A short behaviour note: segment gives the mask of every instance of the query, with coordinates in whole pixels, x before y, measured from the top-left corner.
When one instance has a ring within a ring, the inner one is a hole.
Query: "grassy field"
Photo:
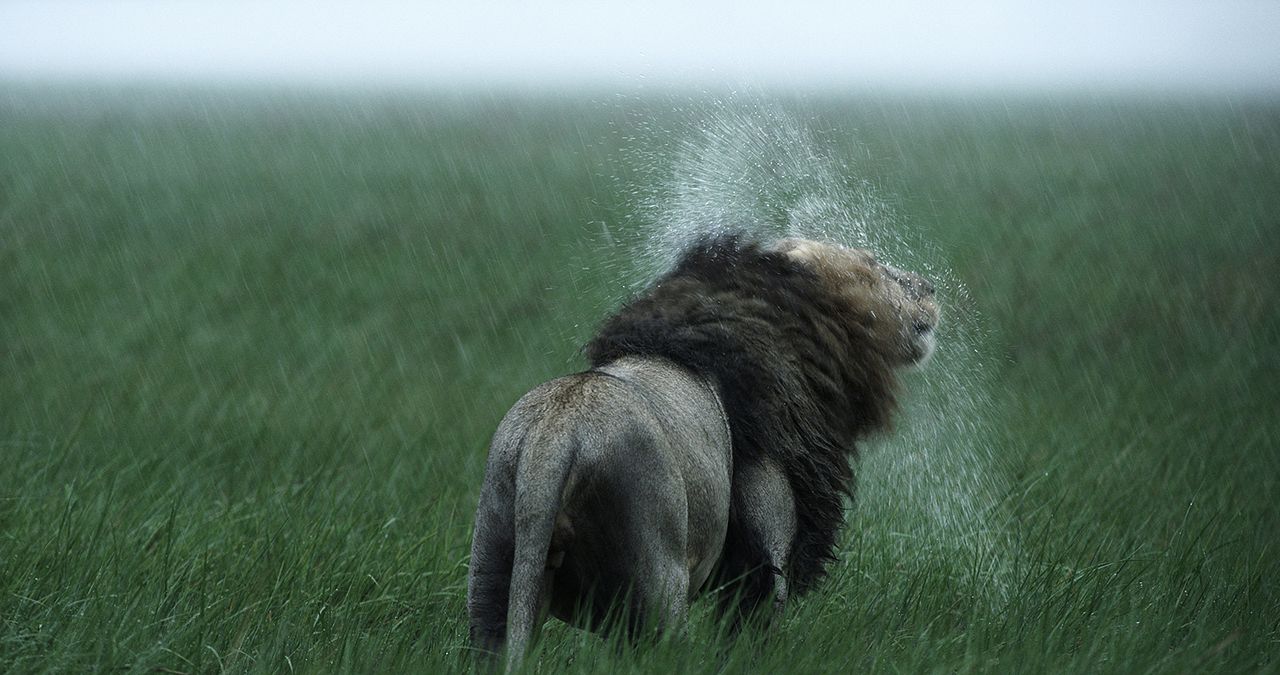
[[[537,382],[582,367],[578,348],[634,280],[626,251],[639,243],[637,205],[669,164],[677,140],[661,130],[697,127],[706,105],[690,100],[506,96],[59,89],[4,84],[0,97],[0,672],[457,671],[471,667],[463,607],[470,525],[489,435],[509,404]],[[950,325],[936,363],[905,381],[911,396],[896,433],[871,443],[841,560],[822,590],[797,602],[769,641],[709,649],[715,628],[702,602],[688,637],[634,652],[552,625],[531,666],[543,672],[888,671],[1275,672],[1280,669],[1280,144],[1280,105],[1257,101],[864,97],[782,102],[882,196],[888,221],[948,283]]]

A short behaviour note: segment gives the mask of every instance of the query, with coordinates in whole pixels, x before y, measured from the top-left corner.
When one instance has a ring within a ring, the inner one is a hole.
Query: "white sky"
[[[954,87],[983,86],[1101,86],[1280,91],[1280,0],[1081,0],[1077,2],[960,1],[802,2],[632,0],[628,2],[392,1],[351,2],[134,0],[122,1],[0,0],[0,78],[247,79],[292,82],[424,83],[457,82],[539,83],[666,82],[841,86],[863,84]]]

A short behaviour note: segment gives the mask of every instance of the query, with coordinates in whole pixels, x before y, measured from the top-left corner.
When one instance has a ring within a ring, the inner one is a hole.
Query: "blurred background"
[[[875,85],[928,90],[1007,87],[1055,88],[1063,87],[1277,92],[1280,53],[1276,38],[1280,7],[1265,0],[1232,0],[1210,3],[1183,0],[1055,3],[1004,2],[952,3],[914,0],[896,3],[802,2],[653,2],[636,5],[572,1],[447,3],[443,2],[160,2],[45,2],[10,0],[0,10],[5,39],[0,45],[0,73],[21,78],[251,81],[411,86],[459,84],[626,86],[646,79],[655,84],[744,84],[828,89]]]
[[[0,5],[0,671],[246,672],[454,672],[472,667],[463,608],[471,522],[491,432],[513,401],[537,383],[584,367],[579,349],[607,314],[663,267],[691,235],[723,228],[813,236],[875,248],[884,258],[937,279],[946,317],[933,363],[904,377],[903,408],[893,431],[866,440],[839,560],[821,589],[795,602],[771,641],[708,649],[719,637],[707,603],[697,603],[689,638],[630,650],[552,624],[530,668],[541,672],[718,672],[1275,672],[1280,634],[1280,280],[1280,2],[784,3],[36,2],[1,0]]]

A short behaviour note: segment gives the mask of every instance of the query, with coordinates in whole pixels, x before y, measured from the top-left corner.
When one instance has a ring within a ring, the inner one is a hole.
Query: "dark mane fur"
[[[804,593],[823,577],[844,519],[844,494],[852,494],[853,476],[849,461],[857,456],[855,441],[865,433],[885,426],[895,405],[893,372],[866,328],[872,318],[825,285],[815,272],[781,253],[772,252],[737,235],[703,239],[689,248],[674,268],[608,319],[585,349],[593,368],[627,355],[655,356],[672,360],[718,383],[731,430],[735,468],[768,455],[784,467],[797,501],[798,531],[791,557],[789,583],[793,596]],[[746,574],[749,587],[757,543],[732,513],[723,566],[731,573]]]

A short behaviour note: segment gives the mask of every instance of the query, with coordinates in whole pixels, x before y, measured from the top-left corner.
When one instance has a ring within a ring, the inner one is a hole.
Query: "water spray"
[[[888,545],[902,565],[942,563],[958,586],[995,602],[1007,596],[1016,540],[1001,506],[1008,482],[993,449],[994,404],[991,397],[985,333],[965,289],[939,252],[893,214],[869,183],[833,154],[795,114],[757,99],[737,97],[699,105],[677,128],[647,129],[652,147],[667,147],[668,152],[634,151],[651,172],[647,188],[633,193],[640,235],[630,253],[639,287],[670,266],[687,244],[703,236],[735,231],[766,240],[792,235],[867,248],[897,266],[926,271],[938,287],[945,314],[933,363],[907,376],[902,409],[895,430],[865,443],[858,478],[857,502],[850,515],[849,538],[868,537],[867,545]]]

